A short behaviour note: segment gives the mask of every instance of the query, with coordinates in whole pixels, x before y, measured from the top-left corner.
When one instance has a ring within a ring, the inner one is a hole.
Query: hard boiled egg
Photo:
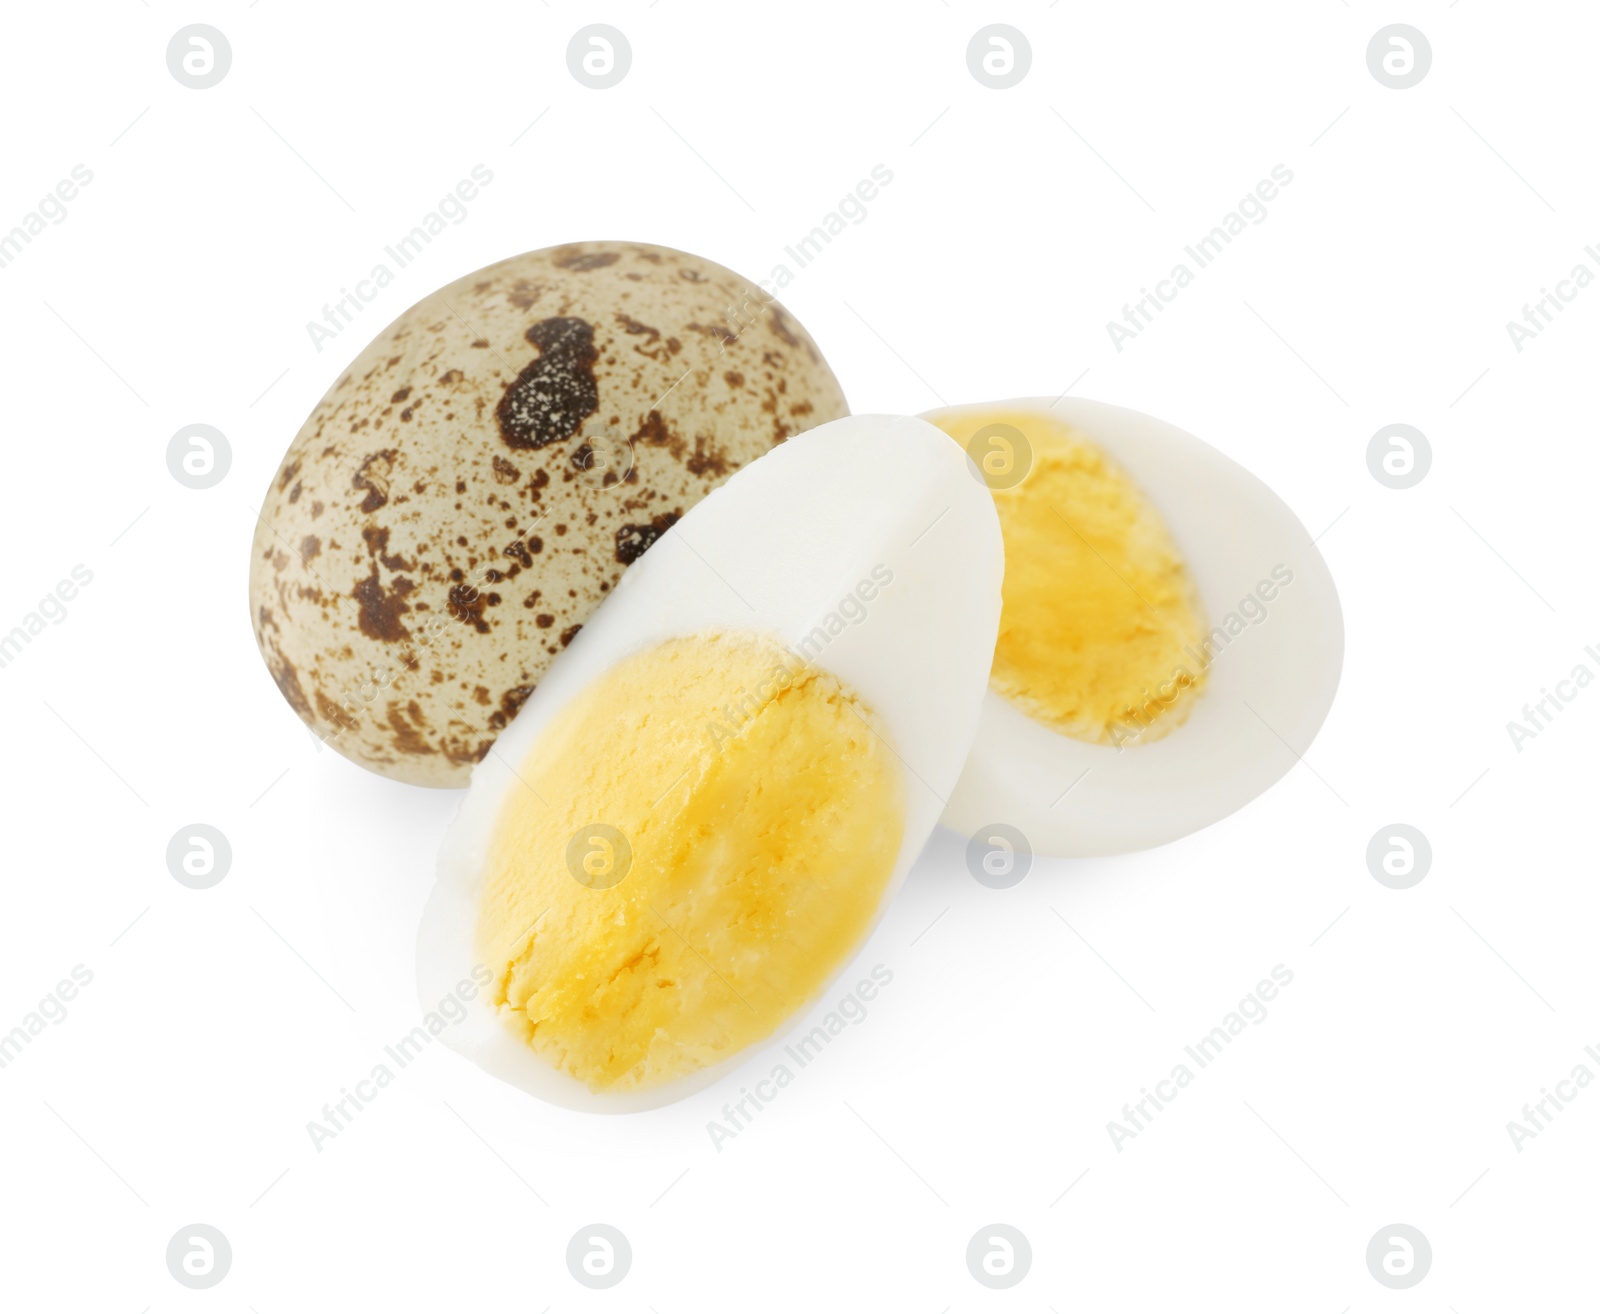
[[[708,1085],[743,1056],[783,1034],[827,990],[871,931],[944,809],[979,724],[1000,612],[1002,546],[994,502],[960,450],[933,426],[914,418],[855,416],[820,425],[753,462],[691,509],[627,572],[479,765],[446,839],[418,940],[418,991],[427,1008],[455,992],[477,995],[466,1019],[442,1033],[449,1044],[493,1074],[555,1104],[612,1112],[656,1106]]]
[[[992,676],[974,749],[944,816],[945,824],[996,846],[1062,856],[1112,854],[1162,845],[1225,817],[1262,793],[1303,758],[1329,710],[1342,667],[1343,621],[1332,576],[1302,523],[1260,480],[1207,444],[1155,417],[1093,401],[1061,397],[954,407],[926,415],[967,450],[995,498],[1006,546],[1004,605]]]

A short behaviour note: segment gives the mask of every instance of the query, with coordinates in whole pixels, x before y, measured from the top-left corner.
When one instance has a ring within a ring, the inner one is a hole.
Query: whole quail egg
[[[281,694],[315,734],[347,758],[384,776],[419,785],[462,788],[493,742],[627,568],[699,500],[752,460],[801,431],[848,413],[840,386],[809,335],[771,296],[720,265],[670,248],[628,242],[585,242],[522,254],[465,276],[413,305],[363,349],[302,425],[266,493],[254,538],[248,591],[256,640]]]

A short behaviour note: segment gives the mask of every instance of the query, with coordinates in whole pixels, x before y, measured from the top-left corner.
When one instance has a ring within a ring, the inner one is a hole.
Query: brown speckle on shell
[[[502,439],[511,448],[536,450],[571,437],[598,406],[598,387],[594,370],[597,359],[594,327],[580,318],[564,316],[539,321],[526,330],[525,337],[540,353],[519,374],[515,382],[505,391],[495,411]]]
[[[585,273],[607,268],[615,263],[620,257],[620,253],[615,251],[593,251],[584,246],[557,248],[553,254],[552,261],[557,268],[580,273]]]
[[[389,480],[397,454],[395,450],[382,450],[366,456],[351,477],[351,488],[365,493],[358,509],[366,515],[378,510],[388,502]]]
[[[648,524],[623,524],[614,533],[614,553],[616,560],[625,565],[631,564],[644,554],[679,518],[678,513],[665,513],[654,517]]]
[[[385,588],[379,577],[378,567],[374,565],[369,576],[357,581],[351,593],[358,603],[357,624],[362,634],[385,643],[395,643],[411,636],[400,618],[411,609],[404,599],[413,586],[409,578],[397,578],[391,587]]]

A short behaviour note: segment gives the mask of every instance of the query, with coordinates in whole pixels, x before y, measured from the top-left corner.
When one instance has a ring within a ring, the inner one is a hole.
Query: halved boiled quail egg
[[[1061,857],[1111,854],[1158,846],[1226,817],[1269,787],[1306,754],[1332,703],[1342,664],[1343,621],[1332,577],[1303,525],[1271,489],[1221,453],[1161,419],[1106,404],[1063,397],[954,407],[925,415],[966,449],[992,491],[1005,543],[1004,604],[991,679],[977,740],[943,821],[968,836],[1013,826],[1021,837],[997,830],[1005,844]]]
[[[779,1036],[830,985],[869,933],[941,814],[970,747],[987,685],[1000,609],[1002,546],[994,502],[960,450],[933,426],[914,418],[855,416],[820,425],[753,462],[691,510],[627,573],[480,764],[446,841],[418,940],[418,993],[429,1008],[463,982],[487,982],[465,1020],[443,1033],[447,1042],[490,1072],[553,1103],[616,1112],[668,1103],[712,1082],[741,1055]]]

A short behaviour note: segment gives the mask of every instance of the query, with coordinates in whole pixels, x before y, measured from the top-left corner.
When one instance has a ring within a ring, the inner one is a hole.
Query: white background
[[[1600,242],[1593,7],[1489,0],[1225,4],[705,3],[354,5],[107,0],[106,4],[7,6],[0,43],[1,231],[81,163],[94,180],[0,275],[4,418],[2,631],[81,562],[94,580],[0,675],[7,850],[0,920],[0,1032],[82,963],[94,981],[0,1076],[0,1304],[20,1309],[760,1309],[1441,1310],[1592,1307],[1600,1088],[1589,1088],[1519,1153],[1505,1124],[1600,1044],[1592,688],[1518,753],[1505,726],[1600,643],[1593,582],[1595,289],[1518,353],[1504,326]],[[997,893],[969,878],[958,839],[940,831],[847,982],[881,962],[895,974],[867,1016],[719,1153],[705,1127],[749,1072],[669,1110],[609,1121],[545,1108],[435,1046],[318,1153],[305,1125],[416,1022],[410,953],[437,842],[457,798],[383,781],[318,748],[275,691],[253,646],[244,588],[254,508],[294,430],[367,336],[432,288],[508,254],[577,238],[624,237],[684,247],[759,278],[877,163],[895,180],[783,295],[822,346],[857,411],[1075,391],[1170,418],[1263,476],[1317,534],[1339,584],[1349,630],[1344,685],[1306,765],[1230,820],[1162,850],[1114,860],[1038,863],[1022,886]],[[304,327],[478,163],[495,179],[340,341],[317,353]],[[1278,963],[1295,974],[1269,1013],[1120,1153],[1105,1127]],[[1104,327],[1279,163],[1295,180],[1150,328],[1118,353]],[[595,1220],[622,1228],[635,1257],[621,1286],[592,1293],[567,1274],[566,1240]],[[1035,1255],[1021,1286],[991,1293],[967,1273],[967,1239],[992,1221],[1020,1227]],[[197,893],[167,874],[168,837],[195,820],[221,828],[234,848],[227,879]],[[167,1239],[194,1221],[221,1228],[234,1252],[223,1284],[193,1293],[167,1273]],[[585,89],[566,70],[568,38],[594,20],[626,33],[634,66],[614,90]],[[1413,890],[1384,889],[1366,870],[1368,839],[1400,820],[1431,838],[1433,869]],[[1420,486],[1397,493],[1368,474],[1367,440],[1396,421],[1426,432],[1435,460]],[[1367,1272],[1368,1238],[1397,1221],[1427,1234],[1434,1264],[1421,1286],[1391,1292]],[[196,421],[226,432],[233,468],[212,490],[180,487],[164,461],[171,434]],[[967,71],[968,38],[994,20],[1025,32],[1034,62],[1013,90],[985,89]],[[190,91],[167,72],[167,41],[191,21],[224,31],[234,63],[216,88]],[[1393,21],[1425,31],[1434,63],[1419,86],[1390,91],[1367,71],[1367,41]]]

